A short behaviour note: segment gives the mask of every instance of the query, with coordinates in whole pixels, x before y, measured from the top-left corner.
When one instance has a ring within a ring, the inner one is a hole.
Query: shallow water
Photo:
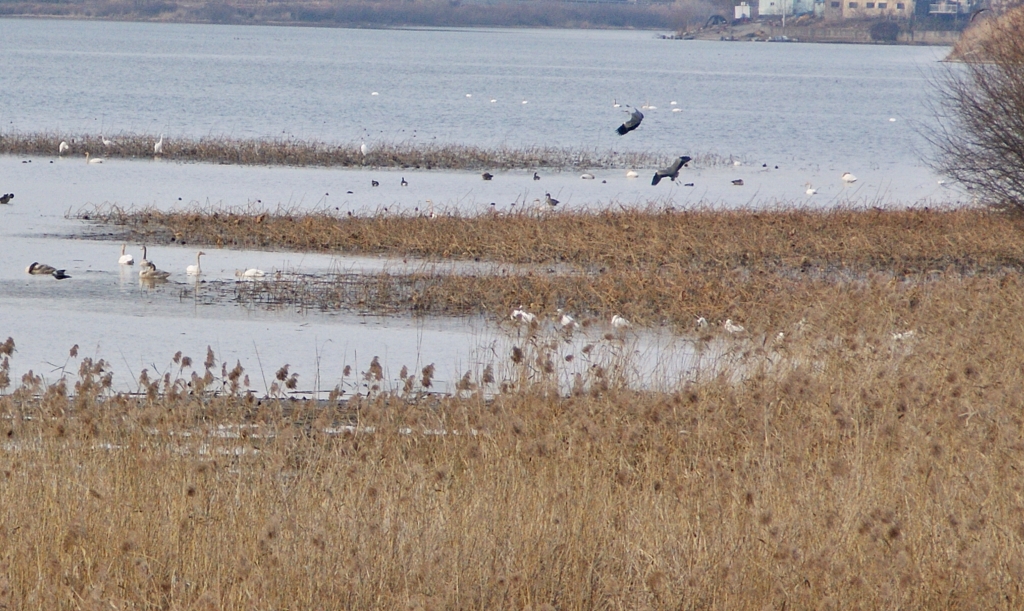
[[[524,30],[363,30],[115,23],[0,19],[0,90],[17,94],[0,96],[0,132],[89,133],[116,138],[119,133],[316,139],[334,143],[445,142],[477,146],[560,146],[593,150],[646,151],[665,155],[715,153],[739,164],[684,168],[677,183],[649,184],[654,168],[636,168],[641,177],[629,180],[624,170],[594,171],[595,180],[581,180],[576,172],[499,172],[488,182],[474,172],[221,166],[142,160],[87,164],[80,158],[0,157],[0,191],[16,193],[11,206],[0,206],[0,234],[8,254],[0,259],[0,335],[15,337],[14,379],[29,369],[55,379],[72,344],[81,345],[81,355],[109,360],[119,390],[134,390],[139,371],[167,372],[178,349],[202,362],[208,344],[229,367],[240,360],[257,392],[266,392],[272,371],[288,362],[300,375],[299,389],[308,392],[344,384],[350,393],[362,387],[341,373],[346,364],[361,372],[379,355],[392,385],[403,364],[416,373],[429,362],[437,365],[437,390],[450,391],[463,373],[494,365],[498,379],[515,377],[507,361],[512,346],[524,344],[523,331],[506,320],[360,316],[354,312],[332,313],[256,310],[231,301],[234,272],[246,268],[302,273],[420,269],[425,263],[291,253],[205,249],[203,285],[188,283],[183,269],[195,260],[195,248],[150,244],[149,257],[172,274],[170,283],[148,288],[116,264],[121,245],[93,237],[106,230],[65,216],[94,206],[327,210],[340,214],[427,211],[476,214],[543,208],[547,192],[569,210],[625,206],[769,206],[780,202],[808,206],[942,203],[965,199],[964,194],[940,182],[921,159],[927,154],[914,122],[927,123],[927,83],[946,48],[825,45],[760,45],[658,40],[652,32]],[[688,341],[654,329],[605,340],[606,324],[566,341],[556,333],[558,382],[564,390],[595,363],[616,364],[634,386],[674,386],[707,364]],[[626,117],[611,101],[652,105],[640,129],[620,139],[612,129]],[[66,269],[70,280],[28,276],[24,268],[34,260]],[[859,177],[851,186],[838,179],[847,170]],[[580,357],[585,343],[597,345],[591,357]],[[819,191],[806,196],[808,181]],[[139,244],[128,249],[140,259]]]

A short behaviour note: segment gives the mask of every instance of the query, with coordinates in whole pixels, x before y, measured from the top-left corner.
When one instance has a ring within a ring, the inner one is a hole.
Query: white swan
[[[85,158],[88,164],[100,164],[104,162],[104,158],[95,157],[97,158],[91,158],[89,152],[86,152]]]
[[[617,329],[622,329],[627,328],[632,325],[628,320],[621,316],[617,314],[612,316],[611,321],[612,326]]]
[[[615,108],[619,108],[621,106],[614,98],[612,106]]]
[[[108,148],[115,144],[112,140],[106,138],[101,135],[100,137],[103,144]]]
[[[59,155],[63,155],[69,151],[69,144],[65,141],[61,141],[59,145],[58,151]]]
[[[156,142],[154,146],[154,155],[163,155],[163,146],[164,134],[161,134],[160,140]]]
[[[121,255],[118,261],[119,265],[127,265],[129,266],[134,264],[134,259],[132,255],[125,253],[126,247],[123,243],[121,250]]]
[[[365,142],[361,142],[360,149],[362,155],[365,156],[368,154],[368,148]]]
[[[235,273],[236,277],[247,279],[254,279],[261,278],[265,277],[266,273],[262,270],[255,268],[250,268],[243,271],[239,270]]]
[[[627,179],[628,178],[636,178],[640,175],[634,170],[629,170],[626,174]]]
[[[558,313],[561,315],[559,321],[561,327],[566,330],[570,330],[574,328],[577,324],[574,318],[569,314],[565,312],[561,309],[558,309]]]
[[[843,182],[848,184],[853,183],[857,181],[857,177],[853,175],[853,174],[849,172],[842,173],[841,179]]]
[[[596,179],[594,175],[590,173],[585,173],[581,175],[581,179],[587,180],[591,180]]]
[[[202,274],[201,266],[200,261],[200,257],[206,253],[200,250],[197,254],[196,259],[197,261],[195,265],[188,265],[186,268],[186,275],[198,276]]]
[[[804,184],[806,188],[805,193],[808,195],[813,195],[818,193],[817,189],[813,188],[810,182],[808,182]]]

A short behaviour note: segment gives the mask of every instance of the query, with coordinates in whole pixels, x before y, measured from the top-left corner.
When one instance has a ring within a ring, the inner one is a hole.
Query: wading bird
[[[198,276],[202,274],[200,259],[200,257],[206,253],[202,251],[198,251],[196,258],[196,265],[188,265],[186,268],[186,275]]]
[[[743,326],[733,323],[732,319],[727,319],[723,325],[723,328],[728,332],[732,334],[742,333],[746,330]]]
[[[26,268],[26,272],[31,275],[51,275],[58,270],[52,266],[38,263],[39,262],[33,262]]]
[[[101,135],[100,137],[102,142],[104,146],[109,148],[115,144],[112,140],[106,138]]]
[[[365,156],[368,154],[368,148],[365,142],[361,142],[360,149],[362,155]]]
[[[630,118],[620,125],[615,131],[620,135],[624,135],[638,128],[643,120],[644,116],[638,109],[634,108],[631,112]]]
[[[164,134],[161,134],[160,139],[154,145],[154,155],[163,155],[163,144]]]
[[[687,156],[681,156],[671,165],[665,168],[656,171],[652,180],[652,185],[658,185],[662,178],[669,178],[674,182],[678,177],[680,169],[692,159]]]
[[[147,248],[145,245],[142,247],[143,251],[143,258],[140,262],[140,269],[156,269],[155,264],[147,259]]]
[[[134,259],[132,255],[125,253],[126,248],[126,244],[123,244],[121,250],[121,254],[118,261],[119,265],[128,265],[126,266],[134,265]]]
[[[59,155],[63,155],[64,154],[68,151],[70,147],[66,141],[61,141],[59,145],[58,150]]]
[[[522,323],[531,324],[536,321],[536,316],[533,314],[525,310],[520,305],[520,308],[514,309],[511,314],[510,319]]]
[[[139,274],[140,281],[148,281],[152,282],[159,281],[165,281],[171,275],[170,272],[159,270],[154,267],[146,267],[140,269]]]

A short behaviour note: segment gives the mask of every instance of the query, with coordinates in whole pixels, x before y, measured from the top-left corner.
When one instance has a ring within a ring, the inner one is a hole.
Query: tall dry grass
[[[0,397],[0,536],[0,604],[17,609],[174,608],[591,609],[595,608],[1010,609],[1024,605],[1024,506],[1022,499],[1024,328],[1017,321],[1024,295],[1016,278],[945,276],[917,285],[851,283],[843,300],[820,302],[792,292],[793,307],[774,314],[793,323],[779,345],[766,347],[757,338],[737,339],[751,354],[741,370],[695,379],[668,393],[646,393],[615,385],[584,388],[566,397],[541,380],[490,398],[472,391],[448,398],[385,392],[334,405],[255,398],[230,385],[245,373],[219,366],[211,354],[191,379],[182,358],[182,381],[145,379],[138,397],[111,394],[100,363],[83,363],[78,378],[46,387],[30,376],[11,394]],[[892,328],[916,331],[894,339]]]

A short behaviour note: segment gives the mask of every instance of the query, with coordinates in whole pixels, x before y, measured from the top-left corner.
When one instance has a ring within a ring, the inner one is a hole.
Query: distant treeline
[[[722,11],[721,0],[690,0],[668,3],[574,2],[532,0],[520,2],[473,3],[456,0],[388,0],[376,2],[363,0],[330,2],[206,2],[163,0],[58,0],[35,2],[0,0],[0,16],[45,16],[121,20],[247,24],[302,24],[328,26],[370,27],[423,26],[483,26],[601,28],[683,29],[689,24],[702,22],[711,14]]]

